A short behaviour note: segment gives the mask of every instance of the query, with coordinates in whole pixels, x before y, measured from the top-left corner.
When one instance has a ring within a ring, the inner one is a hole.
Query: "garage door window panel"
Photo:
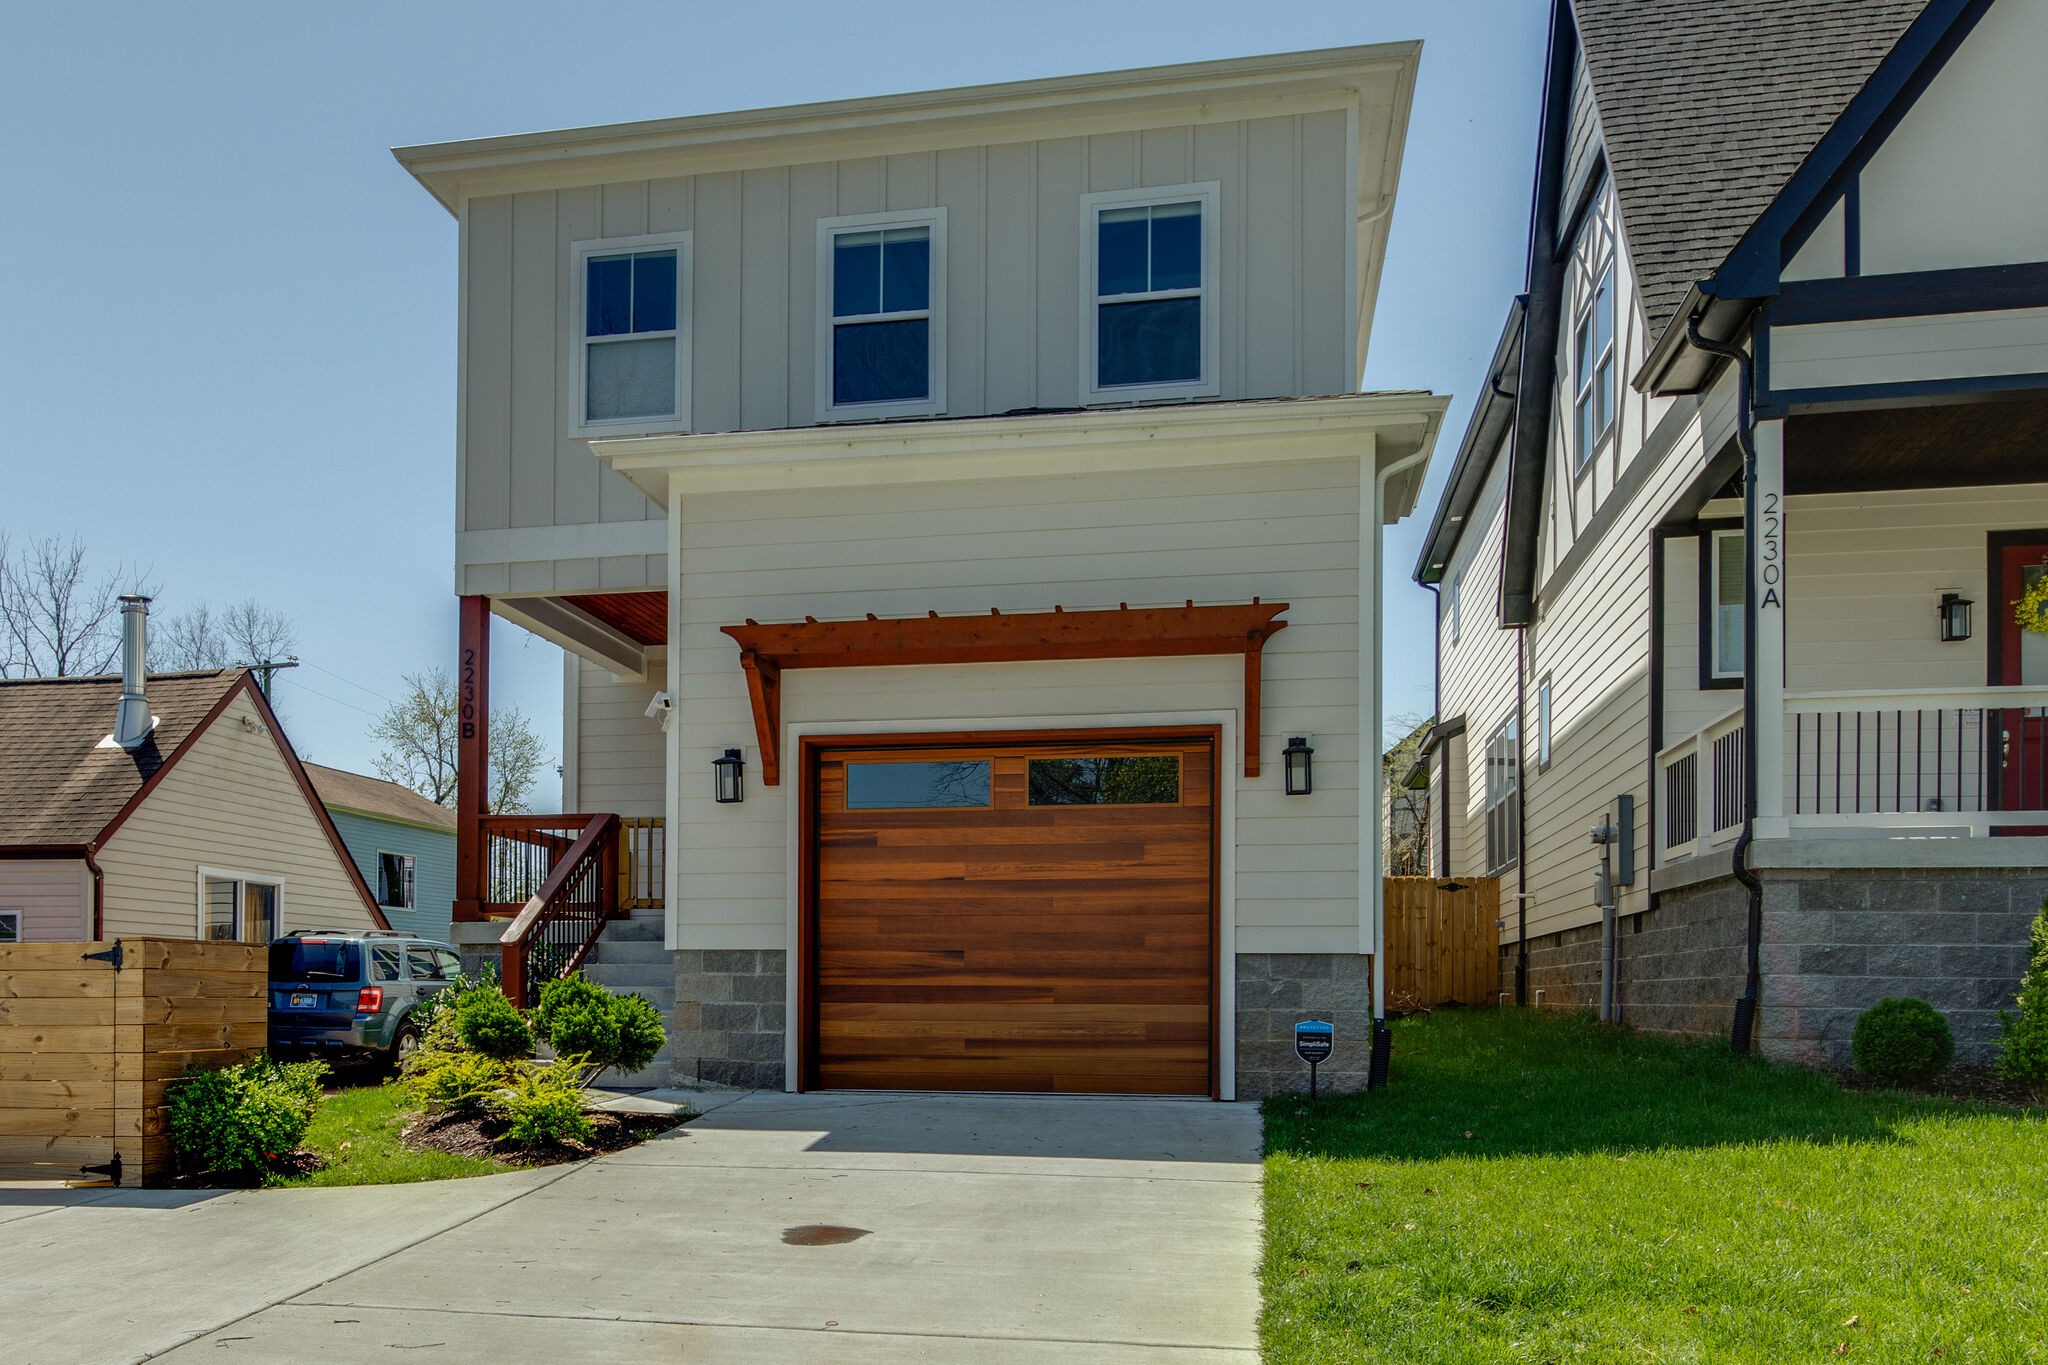
[[[901,810],[991,807],[992,801],[991,762],[986,759],[853,763],[846,764],[845,809],[850,810]]]

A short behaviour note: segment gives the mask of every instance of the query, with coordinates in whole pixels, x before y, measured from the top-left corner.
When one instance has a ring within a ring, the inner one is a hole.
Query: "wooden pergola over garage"
[[[807,617],[803,623],[764,625],[752,620],[723,630],[738,643],[747,679],[766,786],[780,784],[780,677],[788,669],[1242,654],[1244,662],[1243,735],[1245,777],[1254,779],[1259,771],[1261,659],[1264,643],[1285,626],[1286,603],[1266,604],[1255,598],[1250,604],[1198,605],[1191,601],[1180,607],[1041,612],[946,618],[935,612],[918,618],[821,621]]]

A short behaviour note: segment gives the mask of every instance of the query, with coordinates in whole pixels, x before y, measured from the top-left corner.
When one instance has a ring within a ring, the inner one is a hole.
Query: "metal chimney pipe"
[[[120,596],[122,640],[122,685],[113,737],[122,748],[132,749],[141,744],[154,726],[145,692],[146,626],[150,597],[130,594]]]

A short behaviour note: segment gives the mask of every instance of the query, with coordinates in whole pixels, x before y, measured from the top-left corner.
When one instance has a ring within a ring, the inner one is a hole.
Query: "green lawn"
[[[303,1144],[326,1158],[326,1168],[308,1175],[277,1180],[271,1183],[292,1187],[393,1184],[491,1174],[514,1169],[500,1162],[410,1149],[399,1140],[400,1131],[411,1116],[395,1083],[340,1091],[330,1096],[317,1111]]]
[[[1378,1094],[1267,1100],[1262,1340],[1270,1362],[1519,1362],[2048,1361],[2048,1122],[2038,1110],[2024,1115],[1902,1095],[1844,1092],[1827,1076],[1732,1058],[1725,1046],[1673,1044],[1605,1028],[1585,1017],[1493,1011],[1442,1013],[1393,1025],[1392,1087]]]

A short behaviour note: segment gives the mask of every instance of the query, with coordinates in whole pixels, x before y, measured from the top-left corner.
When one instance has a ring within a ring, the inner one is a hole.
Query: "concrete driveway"
[[[1119,1099],[757,1094],[693,1098],[708,1115],[641,1148],[569,1167],[424,1186],[192,1195],[0,1191],[0,1321],[7,1322],[7,1359],[42,1364],[123,1359],[361,1361],[415,1350],[436,1361],[690,1360],[695,1361],[1241,1362],[1255,1359],[1259,1207],[1258,1116],[1253,1106]]]

